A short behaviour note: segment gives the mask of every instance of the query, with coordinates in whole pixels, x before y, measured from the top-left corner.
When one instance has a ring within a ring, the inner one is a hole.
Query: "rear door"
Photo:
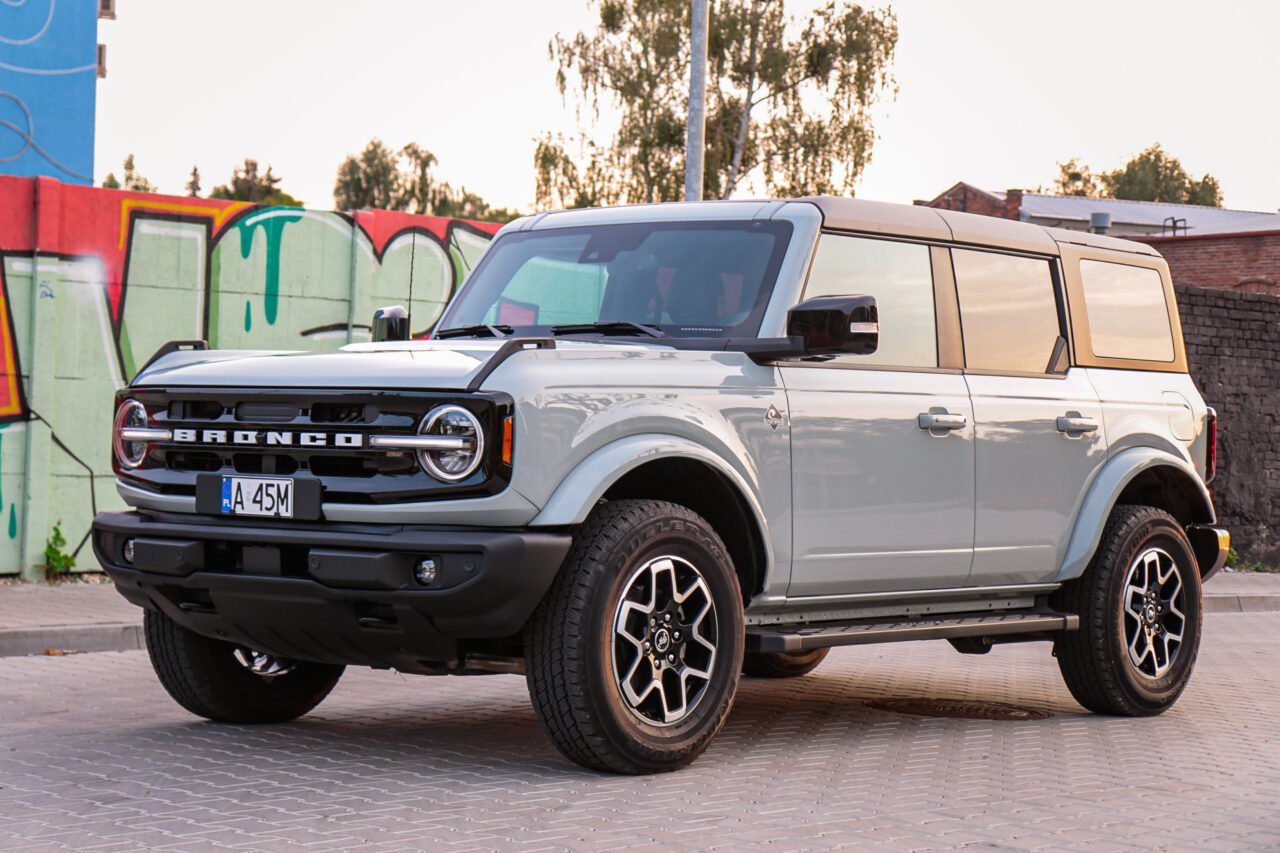
[[[786,363],[779,368],[787,391],[792,441],[794,558],[790,597],[963,586],[968,576],[972,554],[974,475],[973,419],[966,385],[959,367],[939,368],[939,364],[958,357],[954,296],[946,250],[917,243],[830,233],[821,237],[804,296],[867,294],[877,298],[880,322],[880,346],[875,354]],[[943,277],[935,295],[935,258]]]
[[[1065,311],[1057,259],[980,250],[956,248],[952,254],[964,341],[966,378],[973,405],[976,433],[976,501],[973,566],[969,584],[983,586],[1047,582],[1055,578],[1085,489],[1106,456],[1106,440],[1101,404],[1084,368],[1070,367]]]

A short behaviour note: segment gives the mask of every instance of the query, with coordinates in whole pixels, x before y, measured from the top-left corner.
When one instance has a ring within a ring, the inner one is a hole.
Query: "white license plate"
[[[293,518],[293,480],[289,479],[246,477],[222,477],[221,513],[227,514],[289,518]]]

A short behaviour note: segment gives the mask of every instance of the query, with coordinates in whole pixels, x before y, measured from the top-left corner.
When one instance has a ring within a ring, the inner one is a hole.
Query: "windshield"
[[[770,221],[693,222],[604,225],[512,233],[502,237],[490,248],[437,328],[440,332],[477,326],[476,334],[587,334],[600,324],[613,324],[596,332],[642,336],[650,334],[643,326],[673,337],[751,337],[756,335],[791,233],[791,223]]]

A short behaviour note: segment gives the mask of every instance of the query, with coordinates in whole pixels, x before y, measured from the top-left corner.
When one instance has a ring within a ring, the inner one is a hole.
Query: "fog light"
[[[132,538],[125,541],[123,548],[123,557],[125,561],[131,564],[134,562],[135,542]]]
[[[421,585],[430,585],[437,579],[437,565],[435,560],[431,558],[427,558],[420,561],[415,568],[415,578]]]

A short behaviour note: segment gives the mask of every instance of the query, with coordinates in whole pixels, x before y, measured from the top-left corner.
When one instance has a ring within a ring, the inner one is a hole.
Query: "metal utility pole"
[[[684,197],[686,201],[702,200],[705,142],[707,67],[707,54],[710,0],[692,0],[692,15],[690,85],[687,126],[686,148],[685,185]]]

